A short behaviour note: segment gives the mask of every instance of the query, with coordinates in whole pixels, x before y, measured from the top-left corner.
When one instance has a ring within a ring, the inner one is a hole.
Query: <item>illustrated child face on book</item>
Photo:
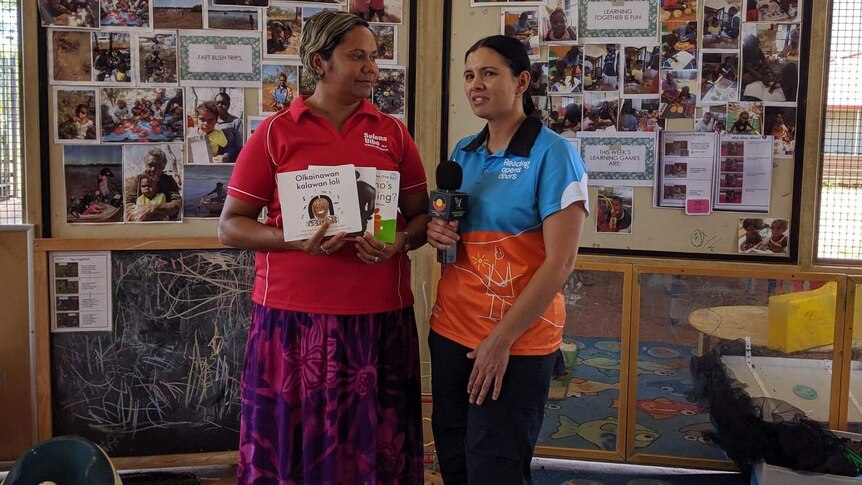
[[[316,197],[312,202],[311,206],[312,212],[315,218],[319,220],[324,220],[329,213],[330,209],[329,201],[322,197]]]

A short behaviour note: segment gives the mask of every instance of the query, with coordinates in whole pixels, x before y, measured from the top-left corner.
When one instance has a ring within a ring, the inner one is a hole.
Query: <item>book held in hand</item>
[[[398,201],[400,189],[400,173],[396,171],[376,170],[376,202],[374,210],[374,235],[376,239],[386,243],[395,243],[398,206]]]
[[[342,231],[350,233],[359,233],[362,228],[355,171],[353,164],[334,167],[321,167],[298,171],[277,173],[278,192],[281,205],[284,236],[285,242],[308,239],[327,221],[332,222],[326,233],[327,237]]]

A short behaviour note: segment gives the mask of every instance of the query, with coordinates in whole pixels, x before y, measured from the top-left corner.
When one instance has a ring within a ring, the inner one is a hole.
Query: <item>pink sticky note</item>
[[[686,202],[686,213],[690,215],[703,215],[711,213],[710,200],[708,199],[687,199]]]

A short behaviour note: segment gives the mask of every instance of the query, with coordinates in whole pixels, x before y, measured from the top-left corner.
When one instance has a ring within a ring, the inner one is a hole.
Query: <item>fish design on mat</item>
[[[577,378],[572,378],[569,383],[567,395],[569,397],[573,397],[580,398],[584,396],[597,396],[600,392],[613,389],[619,391],[619,383],[609,383],[598,381],[588,380]]]
[[[688,379],[677,380],[671,379],[663,379],[647,382],[645,383],[646,387],[658,388],[660,390],[671,396],[677,396],[684,397],[684,392],[690,390],[692,387],[692,382]]]
[[[636,406],[638,410],[644,412],[654,419],[659,420],[680,416],[693,416],[699,414],[705,414],[707,410],[699,406],[685,402],[674,401],[663,397],[647,400],[638,400]],[[619,408],[619,401],[614,399],[610,408]]]
[[[618,426],[617,418],[610,416],[603,419],[579,423],[564,415],[559,415],[559,427],[549,438],[554,439],[561,439],[573,436],[577,436],[593,444],[600,450],[611,450],[615,449]],[[636,423],[635,438],[635,449],[646,448],[660,438],[661,434],[650,428]]]
[[[683,438],[687,441],[695,441],[706,444],[712,443],[712,441],[703,434],[709,432],[714,432],[714,428],[711,422],[705,422],[703,423],[698,423],[692,424],[679,428],[679,432],[681,433]]]

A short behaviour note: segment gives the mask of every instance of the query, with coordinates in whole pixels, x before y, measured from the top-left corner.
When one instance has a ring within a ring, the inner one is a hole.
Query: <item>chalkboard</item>
[[[51,341],[52,360],[53,435],[76,434],[97,442],[113,456],[139,456],[235,450],[238,446],[240,401],[239,388],[251,308],[250,291],[253,279],[253,253],[233,250],[183,251],[116,251],[112,253],[113,331],[53,334]]]

